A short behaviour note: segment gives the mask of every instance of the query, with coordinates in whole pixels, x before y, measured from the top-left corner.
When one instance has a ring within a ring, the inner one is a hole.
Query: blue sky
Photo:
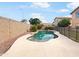
[[[21,21],[22,19],[26,19],[29,20],[31,18],[35,18],[35,17],[39,18],[42,22],[49,22],[50,23],[54,21],[52,20],[56,17],[63,16],[68,17],[66,16],[71,17],[70,13],[77,7],[79,6],[79,3],[75,2],[37,2],[39,3],[35,2],[0,2],[0,16],[2,16],[14,19],[14,20]]]

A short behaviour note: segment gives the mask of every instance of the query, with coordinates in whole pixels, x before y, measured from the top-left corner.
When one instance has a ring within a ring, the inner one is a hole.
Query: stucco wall
[[[0,40],[2,40],[6,38],[7,39],[12,38],[16,36],[25,32],[27,32],[27,31],[29,28],[29,24],[26,24],[12,20],[11,19],[3,18],[0,17]]]
[[[13,39],[13,38],[17,37],[22,34],[25,33],[27,33],[27,30],[29,30],[30,26],[31,25],[20,22],[9,19],[8,18],[0,17],[0,54],[1,54],[6,51],[6,48],[7,50],[12,41],[15,41],[17,39]],[[10,41],[11,41],[11,42],[10,43]]]

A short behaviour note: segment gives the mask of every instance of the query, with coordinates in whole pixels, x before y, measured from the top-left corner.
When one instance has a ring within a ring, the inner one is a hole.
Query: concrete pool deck
[[[60,37],[53,39],[52,39],[46,42],[34,42],[27,40],[27,37],[31,36],[31,34],[28,34],[21,37],[17,39],[10,49],[4,54],[1,56],[5,56],[8,57],[6,56],[11,57],[79,57],[79,43],[75,42],[68,38],[63,35],[62,36],[59,32],[55,32],[55,34],[56,34]]]

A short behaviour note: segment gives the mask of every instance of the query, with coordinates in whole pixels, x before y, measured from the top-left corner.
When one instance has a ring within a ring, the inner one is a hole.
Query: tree
[[[32,18],[29,20],[30,24],[35,25],[40,24],[42,22],[37,18]]]
[[[21,22],[27,22],[27,20],[26,19],[22,19]]]
[[[70,24],[70,19],[68,18],[63,18],[58,24],[59,27],[66,27],[70,25],[71,23]]]

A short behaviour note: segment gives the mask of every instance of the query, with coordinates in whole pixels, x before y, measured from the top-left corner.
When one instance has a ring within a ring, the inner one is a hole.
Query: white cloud
[[[17,8],[21,8],[21,9],[34,7],[46,8],[50,7],[50,4],[46,2],[32,2],[32,4],[28,6],[27,5],[23,5],[17,6]]]
[[[47,23],[47,22],[46,18],[39,13],[32,13],[32,18],[39,18],[43,23]]]
[[[74,9],[78,7],[79,6],[79,2],[74,2],[67,4],[67,7],[70,8]]]
[[[33,2],[31,6],[32,7],[37,7],[46,8],[50,7],[50,4],[47,2]]]
[[[70,10],[66,9],[62,9],[58,10],[58,12],[68,12]]]

